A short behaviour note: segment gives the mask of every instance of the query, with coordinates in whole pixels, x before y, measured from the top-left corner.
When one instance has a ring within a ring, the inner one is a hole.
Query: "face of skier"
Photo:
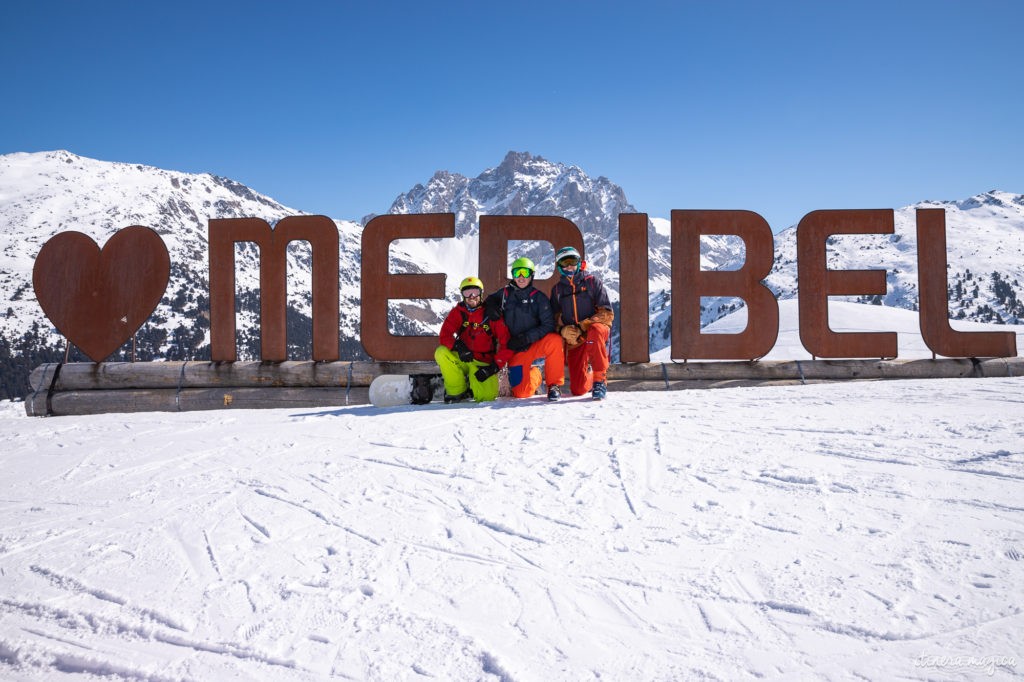
[[[474,288],[469,288],[462,290],[463,299],[467,307],[472,310],[476,308],[480,303],[482,293],[480,289]]]
[[[518,268],[513,271],[513,280],[518,288],[525,288],[530,284],[532,277],[532,272],[527,268]]]
[[[567,277],[571,277],[578,266],[579,260],[574,257],[566,257],[558,262],[558,265]]]

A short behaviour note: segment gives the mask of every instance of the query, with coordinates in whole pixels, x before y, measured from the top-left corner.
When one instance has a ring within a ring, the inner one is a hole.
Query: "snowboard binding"
[[[434,393],[434,388],[431,379],[433,378],[428,375],[415,375],[411,377],[412,381],[411,403],[417,405],[429,404],[432,401]]]

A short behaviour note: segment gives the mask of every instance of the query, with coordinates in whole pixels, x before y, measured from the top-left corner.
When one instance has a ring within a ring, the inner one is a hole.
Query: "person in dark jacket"
[[[511,355],[505,345],[509,338],[507,329],[501,320],[486,320],[482,303],[483,283],[476,277],[467,277],[459,284],[463,300],[450,311],[443,322],[439,336],[440,344],[435,351],[435,359],[440,369],[445,387],[445,402],[449,403],[472,399],[478,402],[491,401],[497,398],[499,391],[499,381],[497,373]]]
[[[539,359],[544,359],[543,380],[547,387],[548,399],[552,401],[559,399],[564,378],[564,353],[560,336],[554,333],[555,325],[548,297],[532,285],[536,267],[530,259],[521,256],[512,263],[512,279],[507,285],[490,295],[485,302],[488,319],[503,320],[510,336],[507,347],[514,353],[508,361],[510,386],[514,397],[525,398],[536,394],[542,380],[541,370],[532,364]]]
[[[565,343],[569,370],[570,388],[573,395],[582,395],[590,391],[595,400],[604,400],[607,392],[607,371],[609,364],[608,341],[614,314],[602,281],[598,276],[587,271],[578,251],[572,247],[563,247],[556,252],[556,268],[561,276],[552,288],[551,301],[556,327]]]

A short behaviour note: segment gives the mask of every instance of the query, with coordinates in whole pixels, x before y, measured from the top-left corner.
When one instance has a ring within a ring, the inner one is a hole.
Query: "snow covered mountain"
[[[456,235],[462,243],[454,249],[450,240],[423,240],[406,248],[416,249],[415,262],[435,264],[438,272],[474,274],[478,260],[479,220],[481,215],[556,215],[572,221],[583,233],[587,259],[591,266],[601,273],[612,301],[616,306],[619,296],[618,237],[618,217],[620,213],[634,213],[638,210],[629,203],[622,188],[603,176],[593,180],[577,166],[552,162],[526,152],[509,152],[497,167],[486,170],[474,179],[440,170],[425,185],[419,184],[395,199],[388,214],[454,213],[456,217]],[[538,277],[548,277],[553,271],[554,244],[532,241],[510,243],[510,258],[524,256],[531,258],[538,266]],[[667,288],[669,284],[669,242],[663,235],[652,233],[651,246],[652,256],[651,277]],[[506,282],[485,282],[488,290],[495,290]],[[433,305],[438,316],[451,302]],[[617,347],[617,332],[613,332],[613,347]]]
[[[61,231],[78,230],[102,244],[118,229],[139,223],[159,231],[171,255],[171,280],[163,299],[136,339],[138,358],[199,359],[209,357],[207,228],[210,218],[258,217],[272,224],[286,216],[304,214],[234,181],[206,174],[190,174],[133,164],[96,161],[64,151],[0,155],[0,323],[0,398],[24,393],[6,377],[61,354],[64,343],[40,310],[32,288],[32,264],[43,243]],[[573,221],[583,232],[590,266],[603,274],[613,303],[619,300],[618,215],[639,210],[628,202],[624,190],[603,176],[592,180],[582,169],[522,152],[509,152],[501,163],[473,178],[443,171],[395,198],[388,214],[452,212],[456,215],[456,240],[402,240],[392,245],[390,257],[392,272],[442,272],[448,275],[448,300],[410,302],[419,312],[410,317],[409,302],[393,301],[389,322],[394,333],[433,334],[456,296],[456,282],[477,269],[479,219],[481,215],[558,215]],[[947,209],[951,309],[955,317],[975,321],[1017,323],[1024,315],[1020,302],[1024,277],[1024,196],[993,191],[963,201],[925,202],[897,210],[895,235],[888,237],[837,237],[831,247],[830,268],[886,268],[889,272],[889,294],[869,302],[912,309],[916,307],[916,243],[912,211],[919,206]],[[340,237],[341,356],[361,358],[358,327],[360,236],[369,215],[360,222],[334,218]],[[669,344],[670,264],[668,219],[653,216],[649,228],[651,349],[654,353]],[[289,248],[289,356],[308,358],[311,324],[309,316],[311,275],[308,246],[298,241]],[[258,253],[255,245],[236,246],[239,358],[255,358],[258,347]],[[795,227],[776,235],[775,268],[767,281],[782,299],[796,294]],[[743,259],[743,248],[736,238],[714,235],[702,239],[702,268],[733,268]],[[553,247],[545,242],[510,244],[515,255],[527,255],[537,263],[542,278],[552,271]],[[708,299],[702,316],[707,325],[743,305],[735,299]]]
[[[132,225],[149,226],[160,234],[170,254],[171,274],[165,296],[139,335],[140,351],[169,359],[195,358],[209,342],[208,320],[202,313],[208,310],[208,220],[220,218],[260,217],[272,224],[284,217],[303,214],[233,181],[207,174],[195,175],[132,164],[95,161],[63,151],[30,154],[22,153],[0,156],[0,285],[7,314],[0,316],[0,336],[15,340],[38,323],[40,340],[53,343],[59,340],[37,304],[32,287],[32,264],[42,245],[57,233],[70,230],[83,232],[102,245],[117,230]],[[259,340],[251,337],[256,306],[248,305],[258,286],[258,249],[250,243],[236,248],[242,346],[252,349]],[[337,221],[342,243],[341,293],[345,308],[358,304],[358,284],[352,273],[357,272],[360,226],[355,222]],[[310,251],[305,243],[295,243],[289,250],[290,293],[295,313],[309,316]],[[345,322],[349,338],[354,338],[356,323],[350,315]]]
[[[583,232],[586,255],[590,268],[601,274],[614,307],[619,299],[620,279],[619,275],[618,218],[620,213],[635,213],[639,210],[628,202],[624,190],[603,176],[593,179],[577,166],[550,161],[526,152],[509,152],[500,165],[472,178],[439,170],[425,185],[419,184],[395,200],[388,214],[451,213],[456,214],[456,235],[462,239],[463,246],[454,250],[450,242],[438,240],[420,242],[415,261],[438,264],[441,272],[455,273],[476,271],[480,215],[557,215],[573,222]],[[651,336],[652,351],[664,347],[668,340],[667,311],[671,263],[669,233],[665,219],[652,218],[648,223]],[[710,234],[701,240],[701,262],[704,269],[718,269],[742,258],[743,247],[737,238]],[[533,241],[510,243],[510,256],[528,256],[538,265],[538,277],[548,277],[553,271],[554,245]],[[703,323],[707,324],[738,308],[739,302],[724,299],[707,307],[702,313]],[[613,356],[617,351],[617,327],[612,336]],[[503,282],[486,283],[486,287],[497,289]]]
[[[392,214],[407,214],[449,212],[456,214],[456,236],[475,240],[479,233],[480,215],[556,215],[572,221],[584,234],[588,261],[602,267],[610,287],[618,293],[618,214],[638,211],[627,200],[623,189],[603,176],[593,180],[580,167],[551,162],[528,153],[509,152],[502,163],[472,179],[439,170],[425,185],[418,185],[395,200],[388,212]],[[515,256],[528,256],[537,263],[539,276],[548,276],[553,270],[554,246],[544,243],[530,242],[516,245]],[[667,241],[659,235],[654,249],[667,248]],[[658,261],[658,274],[666,270],[667,263]],[[443,250],[436,258],[443,258]]]

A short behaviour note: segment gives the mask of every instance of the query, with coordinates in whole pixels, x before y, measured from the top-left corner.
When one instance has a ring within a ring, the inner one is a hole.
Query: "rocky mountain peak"
[[[498,173],[504,175],[511,175],[515,173],[521,173],[528,174],[530,171],[530,167],[548,163],[543,157],[530,155],[530,152],[523,152],[509,151],[499,165],[494,170]]]

